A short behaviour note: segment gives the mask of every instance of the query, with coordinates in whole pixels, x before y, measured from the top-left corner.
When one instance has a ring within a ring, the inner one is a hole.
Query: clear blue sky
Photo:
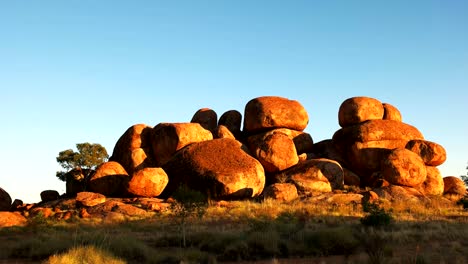
[[[15,198],[37,203],[41,190],[54,189],[64,193],[65,185],[55,177],[58,166],[55,159],[59,152],[82,142],[101,143],[111,153],[118,138],[130,125],[144,123],[153,126],[160,122],[188,122],[197,109],[209,106],[221,115],[225,110],[236,109],[242,112],[248,100],[261,95],[277,95],[299,100],[309,112],[310,120],[307,130],[316,141],[330,138],[338,128],[337,112],[342,101],[353,96],[371,96],[400,108],[404,122],[417,126],[427,139],[442,144],[448,152],[448,160],[440,168],[444,176],[464,174],[468,159],[467,125],[468,73],[468,1],[216,1],[1,1],[0,6],[0,185]]]

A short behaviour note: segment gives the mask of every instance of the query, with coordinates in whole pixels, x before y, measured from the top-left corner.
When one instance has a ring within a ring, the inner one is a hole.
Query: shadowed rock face
[[[247,139],[247,143],[251,149],[252,145],[257,145],[266,137],[275,133],[281,133],[287,135],[294,143],[297,154],[308,153],[312,151],[314,144],[313,140],[310,134],[303,132],[289,129],[285,128],[278,128],[274,129],[249,136]]]
[[[464,183],[460,178],[453,176],[443,177],[444,185],[444,194],[449,194],[458,195],[462,196],[466,194],[466,187]]]
[[[153,130],[152,148],[156,161],[156,166],[161,166],[171,159],[175,152],[192,143],[204,141],[213,139],[213,135],[210,131],[205,129],[198,123],[159,123]]]
[[[10,208],[12,204],[12,200],[9,194],[2,188],[0,188],[0,211],[8,211]]]
[[[444,148],[440,145],[434,142],[423,140],[412,140],[407,143],[406,148],[418,154],[422,158],[426,165],[431,166],[438,166],[444,163],[446,159],[446,152]]]
[[[217,115],[215,111],[211,109],[207,108],[202,108],[197,111],[194,115],[191,120],[191,123],[198,123],[205,129],[210,131],[214,134],[215,131],[217,127]]]
[[[269,96],[255,98],[248,102],[245,108],[244,119],[244,131],[248,133],[263,131],[276,128],[287,128],[295,130],[302,131],[306,128],[309,120],[308,115],[304,107],[299,102],[280,97]]]
[[[384,113],[384,108],[382,104],[379,100],[373,98],[367,97],[353,97],[346,100],[341,104],[338,114],[339,124],[341,127],[345,127],[358,124],[365,121],[372,120],[376,120],[383,119]]]
[[[219,120],[218,125],[221,126],[225,126],[237,139],[240,135],[241,131],[242,118],[242,114],[239,111],[235,110],[229,110],[222,114]]]
[[[190,144],[175,154],[173,158],[162,167],[169,176],[169,183],[164,193],[169,194],[182,184],[185,184],[192,189],[200,191],[215,199],[220,198],[226,199],[255,197],[262,192],[265,184],[265,176],[263,167],[259,162],[244,151],[245,147],[239,142],[235,140],[224,138]]]
[[[125,184],[129,181],[130,177],[125,170],[119,163],[111,161],[112,162],[106,162],[102,164],[96,169],[96,173],[90,177],[88,185],[91,191],[95,192],[100,193],[107,196],[120,196],[125,193]]]

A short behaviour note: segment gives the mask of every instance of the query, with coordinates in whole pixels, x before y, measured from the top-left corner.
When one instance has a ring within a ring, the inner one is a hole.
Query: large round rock
[[[91,177],[88,184],[91,191],[102,194],[106,196],[121,196],[125,191],[125,187],[127,183],[130,178],[128,174],[125,170],[120,164],[116,162],[110,161],[102,164],[97,168],[95,173]]]
[[[117,162],[122,165],[127,172],[131,175],[135,171],[145,167],[149,167],[154,166],[154,161],[151,148],[152,132],[152,127],[142,124],[136,124],[127,129],[124,134],[120,137],[115,146],[112,155],[109,160]]]
[[[309,153],[313,150],[314,144],[313,140],[310,134],[305,132],[293,130],[285,128],[277,128],[279,129],[274,129],[264,132],[259,133],[252,135],[247,138],[247,143],[250,145],[263,140],[266,137],[275,133],[281,133],[287,135],[294,143],[297,154]]]
[[[446,152],[444,148],[440,145],[434,142],[429,141],[425,140],[412,140],[407,143],[406,148],[418,154],[422,158],[426,165],[431,166],[438,166],[444,163],[446,159]]]
[[[214,199],[233,199],[254,197],[259,195],[262,192],[265,185],[265,174],[261,163],[249,155],[245,152],[246,147],[236,140],[225,138],[201,142],[191,144],[175,154],[173,158],[162,167],[169,176],[169,183],[163,194],[169,194],[182,184],[186,184],[191,188],[202,192]]]
[[[339,125],[342,127],[358,124],[365,121],[370,120],[382,119],[384,115],[384,108],[382,104],[379,100],[373,98],[367,97],[353,97],[344,101],[341,105],[339,109],[338,117],[339,121]]]
[[[128,183],[127,192],[131,195],[139,197],[157,197],[162,193],[168,182],[168,176],[162,168],[144,168],[134,173],[131,179]]]
[[[453,176],[443,177],[444,185],[444,194],[449,194],[462,196],[465,195],[466,191],[466,187],[464,183],[460,178]]]
[[[423,193],[423,194],[431,196],[439,196],[443,194],[444,190],[444,183],[443,178],[438,168],[436,167],[430,166],[426,166],[427,175],[425,180],[417,189]]]
[[[11,196],[2,188],[0,186],[0,211],[6,211],[10,210],[10,209],[12,202]]]
[[[289,202],[298,198],[298,194],[297,189],[295,185],[290,183],[278,183],[267,186],[264,191],[264,198],[269,198],[281,201]]]
[[[210,131],[205,129],[198,123],[161,123],[154,127],[153,132],[152,148],[156,161],[157,166],[161,166],[171,159],[171,158],[175,152],[192,143],[204,141],[213,139],[213,135]]]
[[[288,168],[293,166],[297,164],[299,160],[293,140],[289,138],[286,134],[278,132],[277,133],[265,134],[261,137],[249,144],[249,149],[260,162],[263,166],[267,172],[274,173]]]
[[[386,120],[392,120],[400,122],[402,122],[402,117],[400,112],[396,107],[392,105],[387,103],[383,103],[384,111],[383,119]]]
[[[272,96],[267,96],[263,97],[260,97],[250,100],[245,107],[244,122],[244,131],[249,132],[255,132],[275,128],[287,128],[300,131],[305,129],[309,120],[308,115],[304,107],[297,101],[285,98]]]
[[[389,155],[382,161],[382,174],[383,178],[392,184],[412,187],[416,187],[425,181],[427,173],[425,164],[421,158],[415,153],[409,150],[401,148],[398,148],[391,151]]]

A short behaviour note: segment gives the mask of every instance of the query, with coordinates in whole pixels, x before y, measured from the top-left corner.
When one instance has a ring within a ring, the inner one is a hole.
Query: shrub
[[[98,263],[121,264],[125,264],[126,262],[112,255],[108,252],[90,245],[86,246],[81,246],[73,248],[63,253],[57,255],[53,255],[47,259],[46,264],[68,264],[91,263]]]
[[[374,202],[373,203],[369,202],[364,202],[363,205],[363,211],[367,213],[367,215],[362,218],[360,220],[363,225],[368,226],[378,227],[381,226],[388,226],[393,220],[393,216],[383,208],[380,205],[380,203]]]

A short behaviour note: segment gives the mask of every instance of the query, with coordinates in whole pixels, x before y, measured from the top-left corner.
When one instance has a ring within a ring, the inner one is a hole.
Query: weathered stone
[[[415,188],[425,195],[434,196],[439,196],[443,194],[444,190],[444,183],[443,178],[438,168],[436,167],[430,166],[426,166],[427,175],[425,181],[419,186]]]
[[[426,165],[431,166],[438,166],[444,163],[446,159],[446,152],[444,148],[440,145],[436,143],[430,141],[422,140],[412,140],[407,143],[406,148],[418,154],[423,160]]]
[[[263,167],[258,161],[245,152],[246,147],[236,140],[228,139],[215,139],[215,140],[193,143],[175,154],[174,156],[163,168],[169,176],[169,183],[164,192],[169,194],[182,184],[186,184],[189,188],[203,192],[213,199],[229,199],[255,197],[262,192],[265,184],[265,176]]]
[[[387,200],[394,201],[403,201],[418,202],[425,198],[425,196],[417,190],[411,187],[400,186],[394,185],[378,188],[373,189],[374,192],[378,194],[379,197]]]
[[[57,200],[59,199],[60,195],[56,190],[45,190],[40,193],[41,201],[43,202],[47,202]]]
[[[335,145],[331,139],[327,139],[313,144],[311,153],[314,158],[324,158],[334,160],[338,162],[343,165],[347,163],[346,162],[339,150],[337,149]]]
[[[34,217],[35,216],[40,216],[44,218],[48,218],[52,216],[54,213],[52,209],[53,208],[47,207],[36,207],[30,210],[30,215]]]
[[[218,126],[224,126],[228,128],[236,138],[240,136],[241,133],[242,115],[239,111],[235,110],[230,110],[222,114],[218,122]]]
[[[92,217],[100,217],[104,216],[105,217],[110,213],[117,213],[121,214],[125,216],[134,216],[143,217],[151,215],[145,210],[132,205],[123,203],[119,201],[109,200],[104,203],[88,208],[87,210]],[[120,219],[120,217],[117,218]]]
[[[90,177],[96,171],[89,169],[83,169],[79,167],[76,168],[71,170],[65,175],[66,183],[66,195],[70,197],[75,195],[79,192],[83,192],[86,188],[86,179]]]
[[[360,194],[362,194],[363,195],[362,200],[363,203],[371,203],[377,201],[379,198],[379,196],[376,192],[372,191],[366,191]]]
[[[311,159],[300,163],[293,167],[282,172],[277,175],[286,175],[287,180],[292,177],[296,177],[296,175],[302,175],[315,181],[321,181],[326,182],[334,189],[342,189],[344,185],[344,175],[343,170],[340,164],[336,161],[322,158],[318,159]],[[279,176],[275,176],[277,180]]]
[[[350,170],[343,167],[344,179],[344,183],[345,185],[356,186],[360,186],[360,177],[356,174]]]
[[[10,210],[11,204],[12,204],[12,200],[10,196],[4,189],[0,187],[0,211],[6,211]]]
[[[214,139],[211,131],[204,129],[199,123],[160,123],[154,128],[153,137],[153,152],[155,156],[157,166],[160,167],[171,159],[175,152],[192,143],[205,141]]]
[[[257,145],[266,137],[273,134],[278,133],[282,133],[288,136],[294,143],[296,150],[297,154],[308,153],[312,151],[314,145],[312,137],[308,133],[289,129],[285,128],[279,128],[252,135],[247,138],[247,142],[249,145]]]
[[[94,192],[100,193],[106,196],[118,196],[124,194],[124,188],[126,184],[130,178],[125,170],[119,163],[111,161],[112,162],[106,162],[102,164],[96,169],[96,173],[93,175],[91,177],[88,184],[91,191]]]
[[[133,196],[146,197],[156,197],[160,195],[163,191],[167,184],[169,179],[167,175],[162,168],[144,168],[134,173],[131,179],[128,183],[127,192]]]
[[[263,134],[263,137],[256,137],[255,141],[253,140],[249,140],[249,149],[253,154],[260,162],[263,166],[266,172],[274,173],[288,168],[293,166],[298,163],[299,159],[298,158],[296,149],[293,140],[288,137],[287,135],[280,132],[272,133]]]
[[[298,191],[302,193],[319,192],[330,192],[332,189],[331,185],[328,179],[324,174],[320,167],[316,166],[318,161],[312,160],[307,160],[298,164],[290,168],[274,175],[273,182],[280,183],[293,183],[297,187]]]
[[[214,137],[217,138],[223,138],[236,139],[235,135],[225,126],[223,125],[219,125],[217,128],[215,134],[214,132]]]
[[[396,107],[392,105],[387,103],[383,103],[384,111],[383,120],[392,120],[400,122],[402,122],[402,117],[400,112]]]
[[[88,192],[79,192],[76,197],[76,202],[78,206],[82,206],[91,207],[106,202],[106,197],[103,195],[98,193]]]
[[[214,134],[215,131],[217,127],[217,115],[215,111],[211,109],[207,108],[202,108],[197,111],[192,118],[190,122],[193,123],[198,123],[205,129],[210,131]]]
[[[462,196],[466,194],[466,187],[464,183],[460,178],[453,176],[443,177],[444,187],[444,195],[446,194],[450,194]]]
[[[344,145],[349,145],[358,142],[382,141],[385,140],[403,140],[408,141],[416,139],[424,139],[424,138],[420,131],[413,126],[400,122],[392,120],[371,120],[359,124],[346,127],[336,131],[333,137],[333,141],[337,147]]]
[[[27,223],[27,219],[23,216],[20,214],[16,212],[6,212],[2,211],[1,213],[0,211],[0,228],[6,227],[19,226],[25,226]]]
[[[384,112],[384,108],[382,104],[379,100],[373,98],[367,97],[353,97],[344,101],[340,106],[338,115],[339,123],[340,127],[345,127],[358,124],[365,121],[372,120],[378,120],[383,118]]]
[[[145,167],[150,167],[155,165],[155,162],[153,158],[151,142],[152,140],[152,129],[150,126],[143,124],[136,124],[127,129],[125,133],[120,137],[115,146],[112,155],[108,161],[115,161],[122,165],[129,175],[133,174],[134,171],[141,169]]]
[[[22,210],[20,209],[24,207],[24,205],[23,201],[19,199],[15,199],[11,205],[11,206],[10,210],[13,211],[17,211]]]
[[[289,202],[298,198],[298,194],[296,186],[294,184],[286,183],[278,183],[267,186],[264,191],[264,197],[267,198],[275,199],[276,200]]]
[[[398,148],[391,151],[389,155],[382,161],[382,166],[381,166],[383,178],[390,182],[391,184],[407,186],[411,187],[415,187],[423,183],[426,178],[427,173],[425,164],[419,155],[407,149]]]
[[[356,204],[360,204],[363,198],[363,194],[349,193],[343,193],[333,194],[329,193],[330,197],[329,197],[325,200],[329,203],[340,205],[352,204],[352,203]]]
[[[306,110],[299,102],[280,97],[270,96],[266,96],[264,97],[260,97],[250,100],[245,107],[244,122],[244,131],[251,133],[276,128],[287,128],[295,130],[302,131],[306,128],[309,119]]]

